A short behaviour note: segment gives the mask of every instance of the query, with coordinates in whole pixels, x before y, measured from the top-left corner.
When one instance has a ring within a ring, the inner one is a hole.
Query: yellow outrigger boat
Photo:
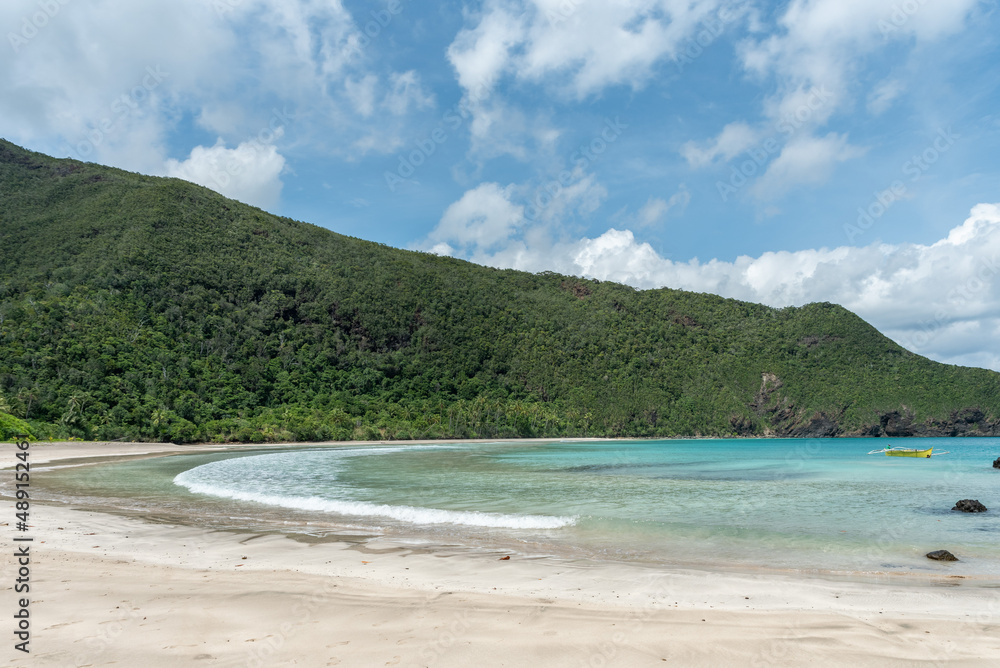
[[[890,446],[885,449],[885,453],[887,456],[891,456],[927,458],[931,457],[933,448],[923,449],[901,448],[894,448]]]
[[[886,456],[924,458],[930,458],[932,455],[933,447],[925,449],[903,448],[895,448],[891,445],[879,450],[873,450],[867,454],[876,454],[884,452]],[[947,452],[942,452],[941,454],[947,454]]]

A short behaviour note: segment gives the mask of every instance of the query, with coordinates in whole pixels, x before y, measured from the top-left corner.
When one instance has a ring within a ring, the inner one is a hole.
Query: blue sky
[[[193,0],[165,2],[14,0],[0,6],[0,136],[35,150],[193,181],[276,213],[393,246],[450,254],[485,264],[539,271],[546,269],[649,287],[670,286],[784,306],[824,300],[841,303],[911,350],[942,361],[1000,369],[1000,22],[996,1],[958,0],[498,0],[485,2]]]

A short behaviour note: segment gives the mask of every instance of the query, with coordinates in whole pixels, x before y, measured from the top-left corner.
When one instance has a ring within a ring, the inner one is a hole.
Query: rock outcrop
[[[977,500],[967,499],[962,500],[958,501],[952,509],[954,511],[959,511],[969,513],[987,512],[987,508]]]
[[[881,413],[878,417],[878,422],[848,431],[840,430],[839,435],[853,437],[951,437],[1000,436],[1000,420],[991,421],[980,408],[970,407],[955,411],[947,419],[929,419],[925,421],[918,421],[913,413],[906,408]]]

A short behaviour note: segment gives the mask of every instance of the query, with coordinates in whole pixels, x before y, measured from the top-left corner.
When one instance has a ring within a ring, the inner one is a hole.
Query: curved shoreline
[[[521,553],[525,557],[535,559],[543,557],[574,564],[602,565],[756,576],[773,576],[855,582],[890,582],[920,586],[930,583],[937,586],[976,585],[1000,588],[1000,579],[996,574],[964,571],[958,574],[947,571],[883,569],[848,570],[832,567],[818,568],[789,565],[767,565],[746,562],[734,563],[709,559],[694,561],[675,558],[668,561],[650,561],[640,558],[605,558],[586,554],[567,545],[536,545],[533,553],[521,541],[494,537],[485,542],[472,535],[478,531],[488,532],[490,527],[462,527],[470,544],[454,545],[450,536],[448,551],[463,551],[470,555],[496,551]],[[404,444],[398,441],[335,441],[322,443],[175,445],[171,444],[91,442],[42,444],[43,456],[32,453],[32,459],[48,470],[175,456],[236,452],[268,454],[284,450],[324,448],[347,449],[384,446],[392,449],[407,445],[438,445],[441,441],[416,441]],[[271,518],[246,511],[242,516],[230,516],[231,522],[219,522],[218,508],[199,516],[169,508],[152,506],[145,509],[160,519],[188,526],[210,525],[213,529],[241,533],[279,534],[295,540],[308,535],[312,539],[337,541],[339,535],[364,536],[386,542],[400,542],[409,546],[419,545],[421,550],[431,550],[441,542],[418,526],[388,530],[378,524],[359,524],[334,518],[327,522],[310,519],[273,517],[274,508],[268,508]],[[70,497],[56,491],[57,497],[48,500],[96,512],[135,518],[143,512],[120,502],[122,497]],[[527,439],[507,440],[483,439],[478,441],[450,440],[448,444],[540,444],[558,442],[616,441],[620,439]],[[0,496],[5,489],[0,481]]]
[[[267,665],[269,657],[319,666],[336,657],[342,665],[489,665],[502,655],[509,665],[579,665],[612,652],[617,665],[651,665],[665,659],[687,665],[799,665],[807,661],[869,665],[935,659],[947,665],[979,665],[1000,655],[1000,589],[952,585],[957,581],[933,575],[919,581],[883,573],[858,582],[814,575],[647,568],[632,564],[583,564],[510,553],[501,555],[447,548],[419,549],[387,539],[308,541],[277,534],[209,530],[190,523],[166,524],[52,504],[33,505],[37,553],[47,566],[38,575],[36,616],[47,620],[30,663],[14,656],[11,665],[67,665],[79,650],[100,648],[93,665],[116,660],[135,665],[171,665],[203,655],[207,665]],[[141,457],[235,449],[234,447],[67,444],[32,446],[31,461],[48,466],[72,465],[118,457]]]

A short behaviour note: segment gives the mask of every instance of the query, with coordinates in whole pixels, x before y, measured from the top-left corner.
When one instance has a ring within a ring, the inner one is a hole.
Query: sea
[[[217,529],[281,532],[314,539],[377,538],[412,547],[478,551],[500,551],[584,562],[625,562],[661,567],[772,571],[853,576],[879,574],[927,576],[949,574],[1000,582],[1000,471],[991,465],[1000,454],[1000,438],[943,438],[939,439],[713,439],[358,445],[243,449],[218,453],[187,454],[53,469],[37,476],[53,494],[75,503],[137,514],[153,520],[174,521],[181,517]],[[880,449],[887,446],[935,448],[930,459],[886,457]],[[959,499],[981,500],[988,512],[971,514],[950,510]],[[960,559],[948,564],[927,559],[926,552],[947,549]]]

